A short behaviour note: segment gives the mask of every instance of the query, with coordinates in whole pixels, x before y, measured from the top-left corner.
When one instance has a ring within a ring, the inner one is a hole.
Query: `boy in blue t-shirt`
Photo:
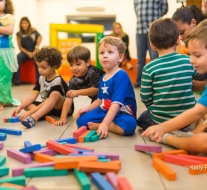
[[[134,91],[130,80],[126,72],[118,67],[123,60],[126,47],[122,40],[115,37],[107,36],[102,39],[99,44],[98,47],[99,60],[106,73],[101,79],[99,86],[98,99],[94,101],[91,105],[78,111],[77,116],[78,117],[77,122],[78,127],[85,126],[92,130],[97,130],[97,132],[100,136],[100,138],[106,138],[109,131],[122,135],[132,135],[136,128],[136,113],[137,109]]]
[[[183,149],[187,151],[192,154],[207,153],[207,134],[202,132],[202,131],[188,138],[178,138],[172,135],[168,134],[168,132],[180,129],[191,124],[192,123],[197,121],[201,118],[207,119],[207,86],[197,103],[194,107],[186,111],[174,118],[161,124],[153,126],[148,129],[142,133],[142,136],[150,136],[152,140],[159,142],[162,140],[166,143],[179,149]],[[206,33],[207,29],[207,20],[203,21],[192,30],[185,40],[186,45],[191,55],[190,61],[194,67],[198,72],[198,73],[203,74],[207,72],[207,37]]]

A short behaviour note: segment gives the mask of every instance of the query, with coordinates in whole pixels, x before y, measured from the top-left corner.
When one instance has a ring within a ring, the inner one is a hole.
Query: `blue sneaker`
[[[23,125],[27,128],[31,128],[35,125],[36,121],[33,119],[34,118],[30,116],[28,117],[22,121],[21,120],[22,125]]]

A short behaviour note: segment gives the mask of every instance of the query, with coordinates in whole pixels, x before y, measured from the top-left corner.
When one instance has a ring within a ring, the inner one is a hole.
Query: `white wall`
[[[42,41],[41,45],[49,45],[49,23],[66,23],[66,15],[98,15],[96,16],[105,15],[116,15],[116,20],[122,24],[125,31],[130,37],[130,45],[129,47],[132,59],[137,57],[136,52],[136,41],[135,37],[136,27],[136,16],[134,10],[133,4],[134,0],[95,0],[98,1],[105,1],[105,11],[95,12],[96,11],[90,12],[76,11],[76,7],[77,1],[83,1],[81,0],[13,0],[14,5],[15,9],[15,17],[16,21],[15,32],[14,34],[19,30],[19,22],[22,16],[28,16],[31,21],[33,27],[37,28],[43,37],[43,41]],[[165,17],[171,17],[177,8],[181,6],[181,4],[177,4],[175,0],[168,0],[169,6],[169,11]],[[16,39],[15,35],[13,41],[16,47],[16,51],[18,52],[18,48],[16,43]],[[92,53],[92,60],[94,56],[94,49],[90,46]]]

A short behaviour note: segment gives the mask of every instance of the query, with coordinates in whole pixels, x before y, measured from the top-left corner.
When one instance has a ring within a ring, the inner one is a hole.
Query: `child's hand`
[[[76,119],[80,117],[83,113],[88,113],[86,112],[91,111],[86,107],[87,108],[83,108],[78,111],[76,115]]]
[[[54,123],[54,125],[59,126],[61,126],[67,123],[67,119],[65,118],[60,118],[59,120]]]
[[[27,111],[22,114],[20,116],[19,120],[21,121],[25,119],[29,116],[31,116],[31,113],[28,111]]]
[[[66,94],[67,98],[68,97],[74,98],[79,96],[78,90],[69,90]]]
[[[157,125],[153,126],[152,126],[145,130],[142,134],[142,136],[150,136],[150,137],[153,141],[160,142],[163,135],[164,135],[164,131],[162,127],[163,126]]]
[[[22,108],[18,107],[12,112],[11,116],[14,117],[16,116],[20,113],[21,109]]]
[[[100,135],[100,139],[105,138],[107,137],[108,133],[108,125],[103,122],[99,125],[99,126],[97,130],[97,134]]]

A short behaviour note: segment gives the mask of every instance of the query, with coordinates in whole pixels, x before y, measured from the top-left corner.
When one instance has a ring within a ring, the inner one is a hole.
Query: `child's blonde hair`
[[[4,14],[12,14],[13,15],[14,14],[14,10],[12,1],[10,0],[5,0],[5,5]]]
[[[99,43],[98,46],[99,49],[100,45],[105,44],[103,45],[108,44],[109,44],[113,46],[116,46],[118,50],[119,54],[124,54],[126,50],[126,46],[125,44],[120,38],[111,36],[107,36],[103,38],[102,38]]]
[[[201,22],[193,29],[192,29],[187,37],[184,41],[187,47],[188,47],[188,44],[190,40],[196,40],[205,45],[206,50],[207,48],[207,34],[206,36],[207,28],[207,20],[205,20]]]
[[[116,35],[115,30],[116,25],[119,25],[121,29],[122,33],[121,31],[121,39],[126,36],[126,34],[123,30],[122,25],[118,22],[114,22],[112,26],[112,33],[109,35],[112,36],[117,37],[117,33]]]

